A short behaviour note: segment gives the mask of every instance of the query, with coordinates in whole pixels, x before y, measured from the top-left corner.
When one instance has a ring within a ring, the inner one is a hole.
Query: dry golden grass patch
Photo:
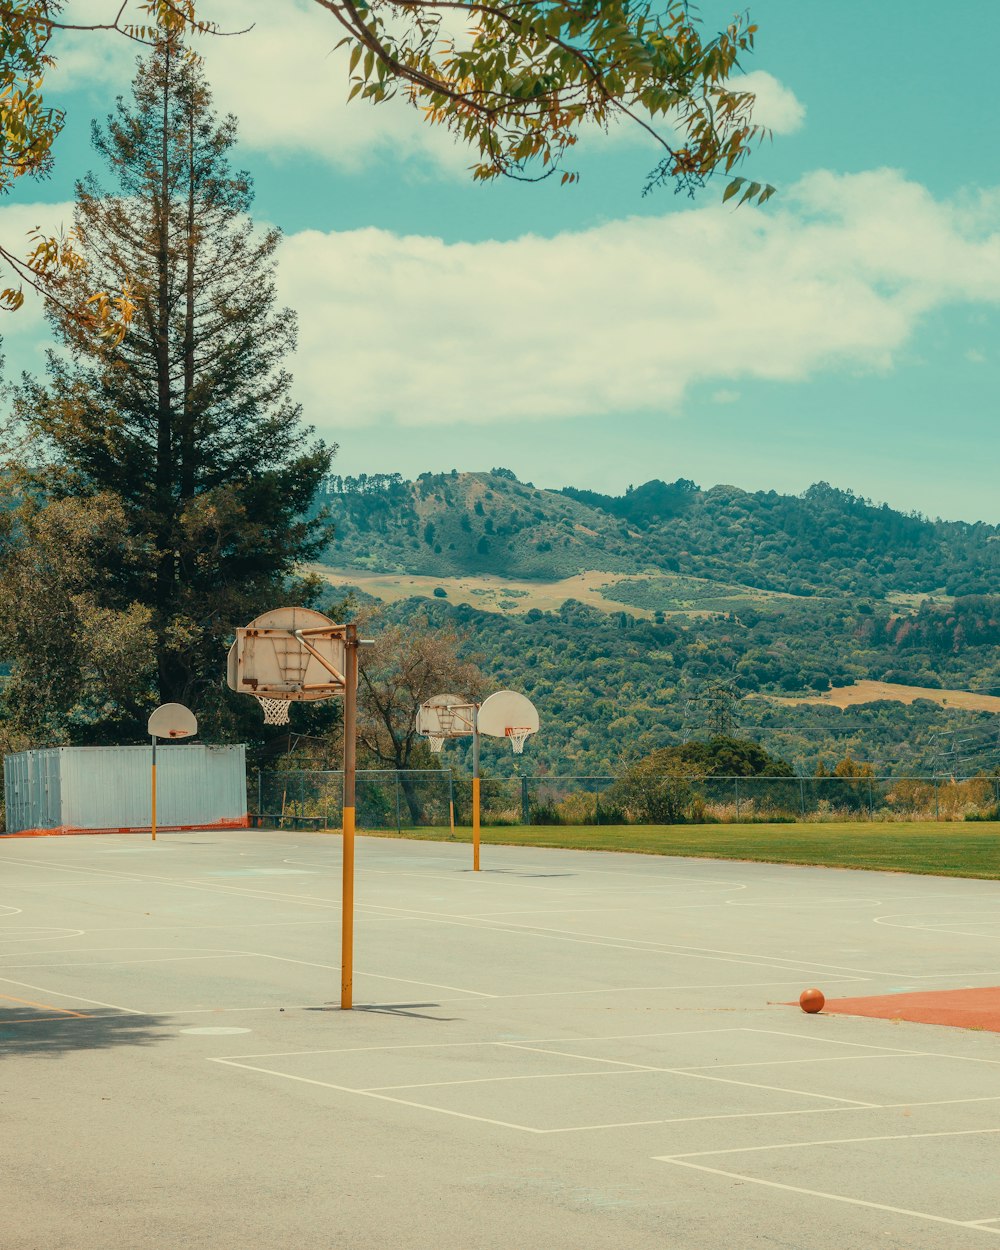
[[[847,687],[835,688],[827,692],[793,697],[763,696],[774,702],[787,705],[806,703],[831,705],[842,709],[863,704],[886,700],[909,704],[919,699],[925,699],[945,706],[973,710],[1000,712],[1000,697],[950,689],[938,689],[864,680]]]
[[[436,587],[446,590],[449,603],[468,605],[486,610],[522,614],[532,609],[557,611],[566,600],[574,599],[605,612],[626,611],[637,617],[652,618],[652,611],[607,598],[601,594],[601,588],[622,580],[623,574],[597,570],[585,571],[571,577],[546,582],[485,575],[453,577],[404,573],[371,573],[356,569],[337,569],[316,565],[312,569],[332,583],[353,585],[387,603],[417,596],[432,597]],[[643,575],[629,575],[634,579]]]

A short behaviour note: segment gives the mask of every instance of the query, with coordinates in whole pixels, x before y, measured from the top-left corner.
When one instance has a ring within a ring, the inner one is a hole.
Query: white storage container
[[[39,832],[57,833],[147,830],[151,829],[151,746],[39,748],[5,756],[4,765],[6,833]],[[157,829],[241,827],[248,825],[245,745],[217,746],[160,743],[157,748]]]

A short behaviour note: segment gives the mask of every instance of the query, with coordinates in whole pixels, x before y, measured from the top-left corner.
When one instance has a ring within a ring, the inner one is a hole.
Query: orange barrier
[[[8,834],[0,834],[0,842],[5,838],[18,838],[75,835],[88,835],[150,833],[151,826],[137,827],[103,828],[97,829],[63,826],[49,829],[36,829],[19,831]],[[208,831],[250,827],[250,816],[245,816],[238,819],[228,820],[205,824],[178,826],[157,826],[157,832]]]

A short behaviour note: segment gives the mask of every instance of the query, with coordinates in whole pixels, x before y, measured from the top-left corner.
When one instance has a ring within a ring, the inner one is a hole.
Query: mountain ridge
[[[656,478],[617,497],[565,486],[555,491],[519,481],[510,471],[425,473],[410,482],[393,473],[328,478],[318,499],[335,521],[336,534],[323,562],[342,570],[448,576],[476,574],[551,581],[594,569],[611,574],[678,574],[800,596],[966,595],[995,593],[998,584],[1000,527],[979,523],[932,520],[915,513],[903,513],[819,481],[797,497],[718,484],[705,491],[688,478],[669,483]],[[634,605],[655,610],[653,602]]]

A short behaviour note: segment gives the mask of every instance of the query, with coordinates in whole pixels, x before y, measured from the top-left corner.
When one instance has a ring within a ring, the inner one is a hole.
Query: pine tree
[[[106,342],[57,307],[49,315],[65,353],[50,355],[47,381],[23,384],[19,411],[35,441],[30,480],[46,499],[111,497],[119,501],[130,537],[147,555],[120,567],[113,602],[148,607],[153,641],[145,680],[150,698],[205,706],[221,699],[225,641],[232,628],[290,596],[307,597],[308,587],[289,585],[302,562],[315,557],[329,539],[327,525],[309,512],[334,451],[314,439],[290,393],[291,377],[281,364],[295,343],[295,316],[275,306],[274,268],[279,232],[255,230],[247,214],[253,197],[250,178],[229,165],[236,138],[236,119],[216,117],[204,75],[175,38],[164,37],[138,69],[129,103],[121,98],[105,126],[94,125],[93,141],[114,182],[109,190],[92,174],[77,186],[76,231],[91,267],[85,282],[112,291],[127,283],[137,307],[130,331],[119,345]],[[30,649],[19,648],[13,657],[19,670],[31,664]]]

